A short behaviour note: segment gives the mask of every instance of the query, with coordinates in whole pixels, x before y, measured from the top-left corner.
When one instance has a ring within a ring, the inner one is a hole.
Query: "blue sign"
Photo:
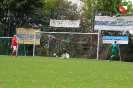
[[[34,39],[34,34],[17,34],[17,37],[20,38],[24,39],[25,38],[29,38]],[[40,35],[36,35],[36,39],[40,39],[41,36]]]
[[[103,36],[103,43],[111,44],[115,42],[113,41],[117,41],[117,44],[128,44],[128,38],[129,40],[128,36]]]

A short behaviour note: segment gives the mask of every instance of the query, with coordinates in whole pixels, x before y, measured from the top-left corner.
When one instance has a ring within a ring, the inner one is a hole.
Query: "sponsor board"
[[[18,39],[18,43],[21,44],[34,44],[34,35],[35,31],[40,31],[40,29],[24,28],[16,28],[16,34]],[[36,45],[39,45],[40,43],[40,34],[38,34],[40,33],[36,34],[35,38],[36,36],[36,43],[35,41]]]
[[[53,27],[65,27],[68,28],[66,27],[71,28],[76,28],[80,27],[80,20],[56,20],[50,19],[50,26]]]
[[[117,44],[128,44],[128,36],[103,36],[103,43],[106,44],[111,44],[115,42],[113,41],[117,41]]]

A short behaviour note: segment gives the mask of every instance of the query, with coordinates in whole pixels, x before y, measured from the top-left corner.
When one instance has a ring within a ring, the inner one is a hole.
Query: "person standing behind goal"
[[[11,47],[13,50],[11,54],[13,56],[17,56],[17,52],[16,54],[17,50],[17,39],[15,34],[13,38],[12,37]]]

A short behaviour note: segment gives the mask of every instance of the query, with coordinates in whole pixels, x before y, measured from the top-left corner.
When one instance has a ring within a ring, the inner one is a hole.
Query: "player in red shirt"
[[[10,55],[14,56],[17,56],[17,52],[16,54],[17,50],[17,39],[15,34],[14,37],[13,36],[12,41],[11,48],[13,48],[12,54]]]

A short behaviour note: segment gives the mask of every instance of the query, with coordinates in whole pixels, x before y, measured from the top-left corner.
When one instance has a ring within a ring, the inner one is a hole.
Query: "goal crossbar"
[[[33,50],[33,56],[35,56],[35,50],[36,40],[36,36],[35,38],[36,34],[36,33],[40,33],[53,34],[85,34],[83,35],[91,34],[98,35],[97,49],[97,58],[96,58],[98,61],[99,53],[99,33],[87,33],[73,32],[51,32],[39,31],[35,31],[34,33],[34,37]]]
[[[97,33],[86,33],[74,32],[49,32],[41,31],[41,33],[45,33],[49,34],[47,33],[56,34],[99,34]],[[40,31],[35,31],[35,35],[37,33],[40,33]]]

